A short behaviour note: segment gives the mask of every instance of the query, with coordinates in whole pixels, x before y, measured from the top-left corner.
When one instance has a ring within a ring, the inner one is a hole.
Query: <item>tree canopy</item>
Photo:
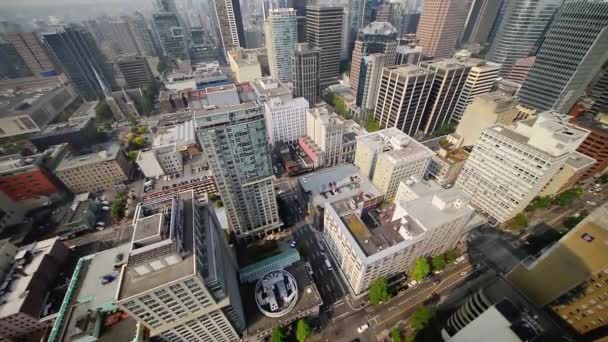
[[[307,338],[311,335],[312,331],[311,327],[310,326],[306,320],[302,319],[301,319],[297,321],[296,332],[296,337],[299,342],[305,342]]]
[[[430,266],[426,257],[422,256],[424,257],[419,257],[416,261],[414,265],[414,267],[410,276],[415,280],[417,281],[421,281],[429,274],[430,270]]]
[[[372,304],[376,305],[382,302],[384,302],[390,299],[390,294],[388,290],[388,280],[384,277],[378,277],[372,284],[370,288],[369,295],[369,299]]]
[[[446,260],[444,256],[445,255],[438,255],[434,257],[433,257],[431,261],[433,270],[436,271],[441,271],[445,268],[446,264]]]
[[[282,328],[279,326],[277,326],[272,329],[271,340],[271,342],[283,342],[285,337]]]
[[[520,229],[525,227],[528,226],[528,219],[527,215],[523,213],[518,213],[513,219],[509,221],[508,226],[512,229]]]
[[[454,248],[447,251],[446,250],[445,257],[447,263],[451,263],[455,261],[460,255],[460,253],[456,248],[455,250]]]
[[[537,197],[526,207],[526,211],[533,211],[539,209],[545,209],[551,206],[552,197],[550,196],[544,196],[542,197]]]
[[[583,189],[579,187],[577,187],[565,191],[555,197],[553,202],[558,205],[561,206],[569,206],[573,204],[575,200],[579,198],[583,193]]]
[[[374,118],[369,115],[366,121],[365,128],[368,132],[374,132],[380,130],[380,122],[376,120],[372,119]]]
[[[402,340],[401,331],[396,327],[391,330],[391,338],[392,342],[401,342]]]
[[[412,328],[416,332],[420,331],[426,327],[429,323],[431,318],[431,314],[429,310],[424,306],[419,306],[416,310],[410,317],[409,321]]]

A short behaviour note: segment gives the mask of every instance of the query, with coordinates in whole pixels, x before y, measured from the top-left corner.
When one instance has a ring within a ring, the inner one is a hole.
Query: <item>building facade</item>
[[[262,77],[262,72],[260,62],[259,62],[257,50],[253,49],[248,50],[244,49],[235,49],[230,51],[228,55],[230,67],[236,77],[236,81],[241,82],[251,82]]]
[[[499,17],[499,12],[503,4],[501,0],[476,0],[472,2],[461,38],[461,43],[486,44],[490,37],[492,29]]]
[[[126,58],[117,60],[116,64],[124,78],[128,88],[139,88],[146,89],[152,80],[154,80],[154,76],[146,58],[142,57],[135,57],[133,58]]]
[[[590,131],[589,135],[581,144],[578,148],[577,151],[596,160],[596,162],[586,173],[584,177],[594,176],[596,177],[605,173],[608,166],[608,129],[605,127],[608,122],[608,118],[606,114],[599,114],[596,116],[591,113],[572,119],[572,123],[577,126]]]
[[[153,14],[152,21],[155,29],[156,37],[163,55],[170,60],[189,60],[188,52],[186,47],[185,34],[184,30],[179,21],[177,14],[172,12],[168,12],[164,13]]]
[[[220,35],[220,39],[222,43],[225,54],[227,55],[232,49],[240,47],[246,47],[245,41],[244,30],[239,0],[214,0],[215,17],[211,20],[216,20]]]
[[[23,60],[31,72],[35,76],[40,76],[42,72],[54,70],[55,68],[51,60],[45,47],[43,46],[35,32],[5,32],[0,35],[3,39],[13,45],[17,53]]]
[[[530,57],[524,57],[516,59],[507,77],[507,79],[516,83],[521,86],[526,78],[532,67],[536,59],[536,56],[532,56]]]
[[[519,93],[520,103],[525,106],[541,111],[553,109],[561,113],[567,113],[601,69],[608,57],[608,3],[600,1],[580,0],[576,1],[567,1],[561,6],[551,24],[540,47],[533,65],[525,80]],[[576,45],[569,44],[576,36]]]
[[[309,106],[308,101],[301,97],[285,101],[279,98],[271,99],[264,104],[265,113],[267,124],[270,144],[275,145],[278,141],[296,143],[300,137],[306,135],[306,118]]]
[[[269,15],[264,24],[265,37],[271,76],[283,82],[291,82],[293,69],[292,68],[291,57],[297,43],[297,34],[296,11],[291,8],[289,9],[276,9],[269,12]]]
[[[379,86],[381,82],[382,73],[387,60],[387,55],[382,53],[374,53],[361,58],[361,62],[359,76],[358,89],[356,93],[356,105],[365,111],[373,111],[377,99]]]
[[[308,102],[311,107],[314,107],[318,101],[320,94],[320,48],[313,48],[307,43],[301,43],[296,45],[291,58],[291,62],[293,66],[293,73],[292,80],[294,97],[304,97]]]
[[[342,30],[344,11],[343,7],[306,6],[306,41],[311,47],[320,49],[320,59],[319,68],[321,89],[333,84],[338,83],[342,37]]]
[[[421,15],[416,34],[423,49],[423,53],[426,57],[435,59],[451,57],[455,51],[457,44],[462,32],[467,16],[469,7],[466,1],[462,0],[430,0],[423,3],[422,15]]]
[[[477,96],[490,92],[498,76],[500,69],[500,65],[495,63],[485,61],[473,58],[468,58],[464,63],[471,66],[466,80],[464,86],[460,95],[452,116],[452,121],[460,122],[462,116],[468,105],[470,105]]]

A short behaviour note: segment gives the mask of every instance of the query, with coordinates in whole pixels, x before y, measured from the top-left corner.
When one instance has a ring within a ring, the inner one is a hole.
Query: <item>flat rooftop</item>
[[[63,160],[58,166],[56,170],[57,171],[65,170],[88,165],[95,164],[116,159],[117,156],[120,150],[120,145],[117,143],[107,143],[109,144],[98,145],[93,148],[98,150],[92,153],[75,156],[72,156],[68,158]]]
[[[436,227],[441,226],[447,223],[463,217],[469,217],[475,214],[475,210],[466,204],[471,200],[469,196],[461,190],[457,188],[444,189],[440,187],[439,189],[435,188],[431,188],[425,193],[421,193],[422,196],[413,200],[399,203],[405,210],[409,216],[415,218],[416,221],[426,227]],[[449,205],[443,208],[438,207],[437,202],[452,203],[458,200],[463,204],[459,207]]]
[[[579,152],[575,152],[567,159],[566,164],[577,170],[590,166],[597,162],[594,158],[589,157]]]
[[[161,213],[139,219],[136,224],[133,236],[133,242],[137,241],[151,237],[156,235],[160,235],[161,223],[164,221]]]
[[[448,58],[449,59],[434,60],[422,62],[420,65],[423,66],[427,66],[431,68],[441,69],[446,70],[450,70],[468,68],[471,66],[456,59]]]
[[[35,105],[40,102],[48,101],[59,93],[65,90],[62,86],[51,90],[44,90],[37,92],[25,93],[14,95],[0,95],[0,118],[10,117],[17,115],[28,114]]]
[[[90,123],[94,119],[90,117],[73,118],[66,122],[49,125],[36,135],[36,137],[50,136],[72,132],[78,132]]]
[[[376,151],[380,151],[393,163],[397,163],[409,161],[420,158],[432,157],[435,153],[427,147],[396,128],[392,127],[371,133],[361,135],[357,137],[357,142],[363,144]]]
[[[87,116],[95,117],[96,113],[95,110],[99,102],[100,101],[93,101],[91,102],[85,102],[80,105],[72,115],[69,120],[78,119],[76,118],[85,117],[89,117]]]
[[[608,135],[608,124],[605,124],[595,118],[597,116],[590,113],[587,113],[572,119],[572,121],[575,125],[594,131],[598,131],[604,134]]]
[[[271,77],[264,77],[257,79],[252,83],[256,91],[262,96],[271,97],[275,97],[289,95],[291,96],[291,91],[282,82]]]
[[[409,64],[407,65],[393,66],[384,68],[384,71],[388,71],[390,72],[399,74],[399,75],[407,78],[420,76],[427,75],[432,75],[434,72],[430,70],[419,67],[419,66]]]
[[[299,184],[305,192],[310,194],[313,205],[317,206],[321,206],[325,203],[332,203],[355,197],[360,197],[365,200],[383,196],[382,192],[373,185],[369,179],[360,173],[357,167],[351,164],[347,164],[331,168],[325,169],[303,176],[298,179]]]
[[[366,256],[370,256],[380,251],[404,241],[404,237],[399,234],[398,230],[400,226],[400,222],[398,221],[377,226],[373,228],[367,225],[354,213],[350,213],[341,217],[342,221],[355,239],[360,247],[365,252]],[[420,235],[424,230],[419,230]]]

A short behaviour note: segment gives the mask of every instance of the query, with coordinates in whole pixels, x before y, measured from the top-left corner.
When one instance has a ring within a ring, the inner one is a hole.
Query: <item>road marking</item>
[[[334,308],[336,308],[342,305],[344,305],[344,302],[337,302],[333,304]]]
[[[344,313],[332,319],[332,321],[334,321],[338,320],[343,317],[350,314],[352,312],[347,312],[345,313]]]

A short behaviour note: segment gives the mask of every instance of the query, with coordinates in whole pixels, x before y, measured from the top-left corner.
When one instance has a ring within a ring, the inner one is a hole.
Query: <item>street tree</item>
[[[299,342],[305,342],[307,338],[311,335],[312,331],[311,327],[305,319],[301,319],[297,321],[296,332],[296,337]]]
[[[388,290],[388,280],[384,277],[378,277],[372,284],[370,288],[369,295],[369,299],[372,304],[376,305],[386,301],[390,298],[390,294]]]
[[[430,266],[426,257],[422,256],[424,257],[419,257],[416,261],[414,265],[414,267],[410,276],[415,280],[417,281],[421,281],[429,274],[430,270]]]
[[[415,332],[418,332],[425,328],[429,323],[431,318],[431,314],[429,310],[424,306],[419,306],[410,317],[409,321],[412,328]]]
[[[402,340],[401,331],[396,327],[394,327],[391,331],[391,338],[392,342],[401,342]]]
[[[283,342],[285,337],[282,328],[279,326],[275,326],[272,330],[271,338],[271,342]]]
[[[433,257],[431,261],[433,270],[438,272],[443,270],[444,269],[446,265],[446,261],[444,255],[438,255],[434,257]]]

